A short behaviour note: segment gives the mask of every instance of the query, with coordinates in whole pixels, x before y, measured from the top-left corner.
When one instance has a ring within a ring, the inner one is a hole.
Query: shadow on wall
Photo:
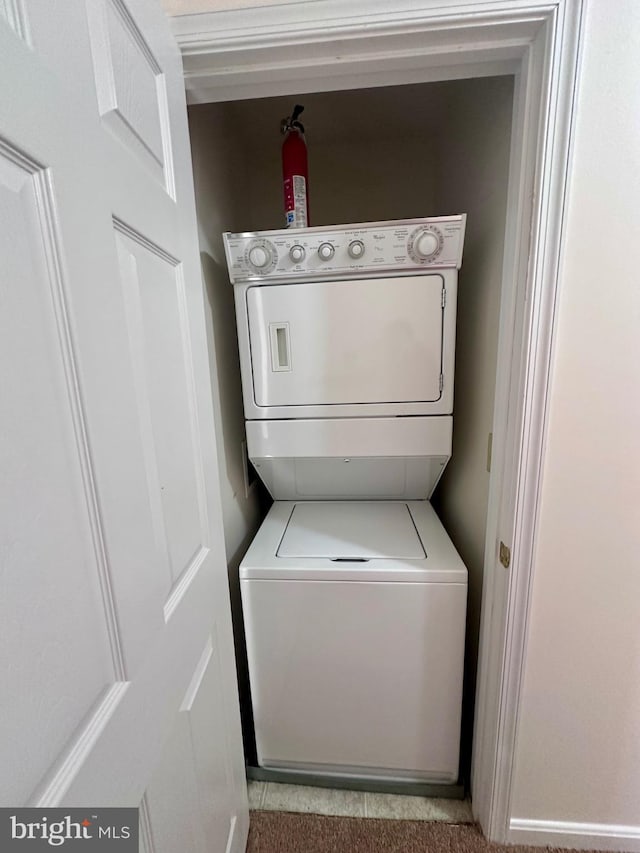
[[[233,288],[229,281],[226,268],[219,264],[207,252],[200,252],[207,307],[207,333],[212,379],[212,387],[217,438],[217,447],[227,566],[231,604],[243,733],[246,759],[250,763],[255,763],[255,749],[239,579],[239,565],[269,506],[269,499],[256,479],[247,494],[245,489],[243,447],[245,429],[235,317]]]
[[[452,87],[438,151],[439,166],[437,192],[439,209],[443,212],[466,212],[468,216],[463,263],[459,276],[456,352],[453,453],[432,502],[469,571],[469,590],[461,756],[464,775],[468,775],[470,765],[489,486],[488,453],[489,435],[492,431],[502,284],[502,268],[506,219],[514,82],[512,77],[496,77],[465,81],[464,85]]]
[[[459,305],[457,338],[464,341],[462,358],[458,350],[455,385],[454,427],[452,457],[433,497],[432,502],[469,571],[469,576],[461,754],[462,778],[470,779],[470,773],[483,576],[485,532],[487,518],[489,479],[488,462],[488,437],[491,427],[493,388],[488,388],[490,377],[495,376],[495,357],[488,347],[486,337],[491,321],[497,323],[499,305],[493,305],[486,323],[480,323],[484,310],[480,302],[487,297],[477,285],[478,280],[490,278],[501,261],[501,253],[497,256],[491,240],[478,239],[473,224],[468,230],[465,248],[465,266],[459,275]]]
[[[239,565],[254,536],[255,532],[251,531],[240,545],[235,553],[228,560],[229,583],[235,651],[239,696],[241,722],[244,746],[245,761],[248,766],[257,766],[257,753],[250,687],[245,633],[239,579]]]
[[[235,311],[232,285],[228,282],[227,273],[207,252],[201,252],[201,261],[207,301],[212,322],[212,334],[209,338],[210,358],[212,369],[216,374],[219,398],[225,405],[220,407],[220,422],[221,434],[217,438],[222,440],[224,452],[219,454],[220,460],[224,459],[226,475],[236,493],[244,490],[244,482],[238,482],[237,472],[242,470],[242,443],[245,431],[241,389],[239,380],[240,370],[235,321]]]

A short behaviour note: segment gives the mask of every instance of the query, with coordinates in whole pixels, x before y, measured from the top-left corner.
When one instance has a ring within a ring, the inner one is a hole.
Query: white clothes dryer
[[[457,275],[462,256],[465,215],[323,228],[224,235],[228,267],[234,287],[249,457],[275,502],[241,564],[240,577],[259,765],[275,770],[400,781],[452,783],[458,774],[467,581],[467,571],[428,501],[451,454]]]

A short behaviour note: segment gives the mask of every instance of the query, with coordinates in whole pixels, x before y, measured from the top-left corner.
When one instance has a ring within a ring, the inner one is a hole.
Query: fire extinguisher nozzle
[[[298,120],[299,115],[303,112],[305,106],[295,105],[291,115],[281,120],[281,133],[286,134],[288,130],[294,127],[304,133],[304,127]]]

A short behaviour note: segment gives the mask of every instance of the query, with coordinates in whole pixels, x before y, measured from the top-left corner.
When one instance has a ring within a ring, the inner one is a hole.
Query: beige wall
[[[464,754],[469,755],[475,688],[489,482],[490,475],[487,468],[488,436],[492,430],[500,304],[513,98],[513,77],[501,77],[468,81],[453,87],[442,115],[437,150],[437,208],[443,213],[466,212],[468,217],[462,268],[460,272],[456,349],[453,455],[432,501],[469,570],[469,585],[464,723]]]
[[[640,849],[640,231],[638,220],[640,194],[640,5],[636,0],[590,0],[587,7],[572,171],[568,199],[544,473],[522,695],[520,704],[516,761],[511,810],[514,818],[630,825],[635,827],[635,842],[619,840],[614,849]]]
[[[430,140],[404,139],[401,144],[384,140],[373,145],[349,140],[332,142],[313,147],[311,138],[309,142],[310,152],[310,214],[312,226],[422,216],[435,212],[434,191],[434,172],[432,166],[418,171],[414,164],[423,160],[432,161]],[[252,220],[260,228],[282,228],[284,223],[280,155],[280,142],[278,138],[274,167],[257,172],[250,191]]]
[[[370,90],[299,95],[299,100],[305,107],[302,119],[305,124],[308,149],[310,214],[312,226],[422,216],[436,213],[434,194],[436,168],[434,146],[437,117],[429,113],[440,110],[441,87],[435,86],[426,97],[429,106],[422,121],[401,118],[411,112],[413,102],[405,91],[407,109],[398,109],[396,90]],[[243,230],[280,228],[284,226],[282,187],[280,120],[290,113],[296,97],[280,97],[254,101],[240,101],[231,105],[238,147],[242,148],[247,181]],[[412,87],[412,93],[429,91],[429,87]]]

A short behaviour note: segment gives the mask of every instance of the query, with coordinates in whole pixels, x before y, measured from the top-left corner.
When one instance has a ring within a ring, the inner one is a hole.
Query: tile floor
[[[267,782],[249,781],[248,786],[250,809],[301,812],[329,815],[417,820],[437,820],[456,823],[469,823],[473,821],[469,801],[362,792]]]

